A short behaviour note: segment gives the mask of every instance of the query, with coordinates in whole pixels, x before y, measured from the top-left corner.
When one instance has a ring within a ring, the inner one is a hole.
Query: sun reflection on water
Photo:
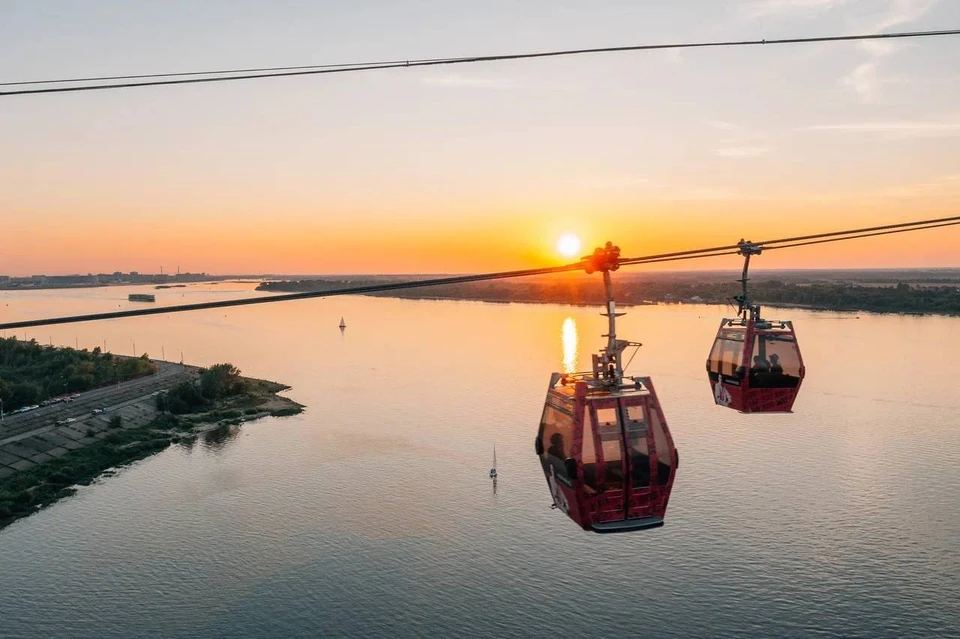
[[[579,341],[576,323],[573,317],[567,317],[564,321],[562,327],[563,367],[564,373],[573,373],[577,371],[579,354]]]

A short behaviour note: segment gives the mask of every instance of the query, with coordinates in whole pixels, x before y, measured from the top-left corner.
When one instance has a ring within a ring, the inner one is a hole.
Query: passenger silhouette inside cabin
[[[563,461],[565,457],[564,448],[564,439],[562,433],[554,433],[550,439],[550,446],[548,449],[547,453]]]
[[[779,356],[776,354],[770,354],[770,364],[769,371],[771,374],[782,375],[783,373],[783,368],[779,361]]]
[[[758,373],[765,373],[771,370],[771,363],[761,356],[758,355],[753,358],[753,365],[751,368],[751,373],[757,374]]]

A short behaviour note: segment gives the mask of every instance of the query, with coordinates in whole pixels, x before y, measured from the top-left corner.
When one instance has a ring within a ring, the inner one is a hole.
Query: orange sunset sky
[[[0,254],[0,275],[180,270],[219,273],[444,273],[521,268],[561,262],[554,247],[560,233],[576,232],[587,248],[611,239],[632,255],[959,214],[960,198],[960,37],[906,41],[617,54],[178,87],[0,98],[0,216],[4,249]],[[434,2],[409,0],[357,2],[154,2],[123,0],[80,3],[9,0],[0,6],[0,82],[85,76],[454,56],[647,43],[960,28],[960,2],[949,0],[776,0],[645,2],[627,1]],[[960,229],[939,230],[765,254],[757,267],[960,266]],[[733,259],[665,265],[670,268],[736,268]]]

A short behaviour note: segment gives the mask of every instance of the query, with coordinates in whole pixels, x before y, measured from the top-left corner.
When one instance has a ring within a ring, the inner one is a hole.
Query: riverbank
[[[960,315],[960,281],[927,283],[901,281],[894,283],[835,281],[806,281],[757,280],[751,283],[751,299],[763,307],[790,308],[832,312],[863,312],[917,315]],[[602,306],[605,302],[602,289],[595,280],[583,275],[568,275],[524,281],[479,282],[367,293],[371,296],[424,300],[478,301],[492,303],[556,304],[578,306]],[[697,279],[688,274],[682,277],[651,274],[646,278],[622,277],[614,285],[618,306],[624,307],[660,304],[701,304],[727,306],[733,303],[739,289],[726,280]],[[274,292],[332,291],[343,288],[385,283],[380,281],[301,280],[264,282],[256,290]]]
[[[301,413],[304,407],[290,398],[280,395],[288,386],[265,380],[239,377],[238,392],[207,403],[189,412],[174,414],[160,408],[162,395],[154,393],[126,403],[114,410],[92,414],[87,418],[34,433],[5,445],[0,453],[7,472],[15,471],[0,479],[0,529],[76,492],[76,486],[90,484],[98,478],[114,474],[126,466],[177,444],[189,445],[206,436],[219,437],[218,432],[269,416],[280,417]]]

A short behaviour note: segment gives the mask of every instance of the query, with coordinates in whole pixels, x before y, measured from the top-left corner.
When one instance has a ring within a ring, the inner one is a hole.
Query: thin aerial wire
[[[800,242],[809,240],[833,237],[840,239],[855,239],[842,236],[891,230],[920,230],[929,225],[937,225],[950,226],[960,224],[960,215],[942,218],[891,224],[857,229],[792,237],[751,243],[767,250],[774,248],[777,244]],[[682,251],[632,258],[621,258],[618,262],[622,265],[640,264],[658,261],[662,259],[684,256],[691,256],[712,257],[712,254],[723,255],[725,251],[739,252],[739,244],[729,245]]]
[[[899,233],[904,231],[898,229],[859,234],[848,236],[838,237],[800,242],[796,242],[765,247],[764,250],[771,250],[787,248],[793,248],[834,242],[852,239],[858,239]],[[938,224],[924,225],[912,227],[909,230],[924,230],[928,229],[952,226],[956,226],[958,222],[945,222]]]
[[[156,79],[143,82],[128,82],[22,89],[0,92],[0,97],[86,91],[110,90],[141,87],[222,82],[271,78],[358,72],[390,69],[438,66],[460,64],[575,56],[584,55],[678,49],[713,48],[841,42],[932,37],[960,35],[960,29],[943,30],[771,39],[692,42],[571,49],[498,55],[420,59],[397,61],[335,65],[330,68],[316,68],[297,70],[255,72],[230,75],[216,75],[212,77],[185,77],[177,79]],[[149,73],[137,77],[149,78]],[[25,81],[17,84],[37,84]],[[201,72],[168,75],[186,75]],[[165,76],[169,74],[152,74],[158,76]],[[42,80],[38,84],[52,81]]]
[[[325,64],[285,66],[243,68],[209,71],[174,72],[143,74],[79,77],[73,78],[0,82],[0,86],[14,86],[56,84],[62,84],[80,82],[97,82],[117,80],[146,79],[180,77],[228,75],[247,73],[262,73],[267,72],[360,67],[372,67],[386,65],[396,65],[405,64],[406,60],[388,60],[388,61],[353,63]],[[427,61],[432,59],[423,59]]]
[[[417,280],[350,287],[325,291],[311,291],[263,297],[245,298],[181,305],[70,316],[0,323],[0,330],[6,330],[111,319],[192,311],[336,296],[375,293],[434,286],[458,284],[578,271],[584,268],[584,260],[576,263],[559,266]],[[787,238],[762,242],[764,246],[774,247],[781,243],[804,242],[795,246],[806,245],[811,240],[834,238],[830,241],[858,239],[865,234],[885,234],[902,233],[930,228],[960,225],[960,216],[918,221]],[[621,260],[620,264],[631,265],[648,264],[731,255],[738,253],[738,245],[725,246],[638,257]]]
[[[895,229],[901,229],[909,227],[924,227],[928,225],[936,225],[951,226],[960,222],[960,216],[952,216],[948,217],[909,222],[888,224],[846,231],[840,231],[827,233],[823,233],[772,240],[769,240],[753,243],[766,248],[770,245],[788,243],[823,238],[865,233]]]

